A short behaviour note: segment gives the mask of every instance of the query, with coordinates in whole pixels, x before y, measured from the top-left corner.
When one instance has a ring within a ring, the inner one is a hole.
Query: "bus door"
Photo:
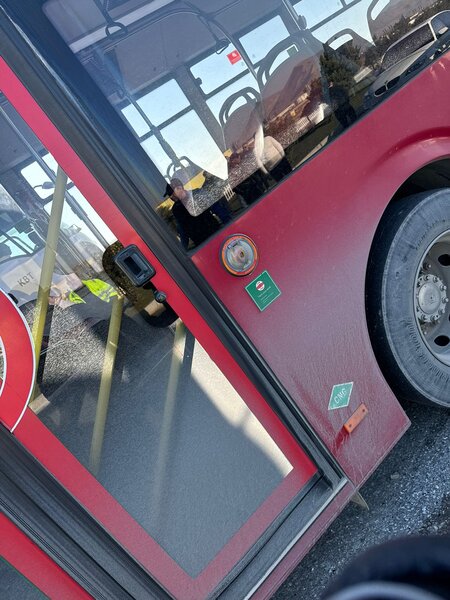
[[[372,351],[365,316],[365,273],[375,223],[354,229],[355,219],[362,224],[372,208],[349,184],[344,165],[357,164],[362,142],[353,124],[365,113],[365,94],[374,78],[374,70],[365,66],[366,54],[374,45],[367,22],[368,1],[319,3],[270,0],[230,4],[227,0],[218,0],[210,6],[200,0],[186,6],[170,3],[141,2],[139,11],[131,1],[112,6],[74,5],[67,0],[47,0],[31,17],[51,37],[55,30],[65,40],[52,63],[77,98],[93,79],[100,121],[108,121],[122,147],[117,149],[136,181],[147,181],[144,190],[154,189],[153,208],[254,349],[265,372],[288,403],[293,402],[351,480],[359,487],[407,427],[406,417],[382,377]],[[124,123],[135,139],[125,149]],[[39,49],[50,58],[43,41]],[[359,39],[364,41],[361,48],[353,46]]]
[[[322,446],[274,401],[263,397],[254,377],[250,379],[244,350],[220,340],[196,307],[125,217],[133,198],[118,209],[93,175],[98,163],[84,164],[5,61],[1,60],[0,126],[1,130],[0,198],[2,203],[0,242],[0,330],[2,357],[0,408],[0,471],[11,484],[12,493],[0,482],[1,510],[32,542],[92,596],[114,598],[171,597],[196,599],[212,596],[243,597],[260,584],[307,527],[333,502],[341,506],[355,490]],[[15,585],[8,569],[0,575],[5,585]],[[44,591],[49,587],[36,578]]]
[[[2,187],[25,217],[19,240],[31,247],[37,287],[23,292],[23,273],[2,283],[9,312],[19,310],[28,325],[36,357],[35,374],[22,401],[3,405],[2,421],[18,440],[57,480],[153,579],[155,592],[185,598],[250,596],[296,543],[299,558],[405,431],[408,421],[381,374],[373,356],[365,318],[365,272],[373,231],[366,218],[371,208],[346,181],[344,165],[357,163],[361,141],[354,125],[374,73],[323,43],[344,30],[314,31],[301,13],[302,1],[229,2],[224,0],[179,2],[131,1],[74,3],[67,0],[16,3],[5,0],[2,76],[4,128],[12,143],[3,145]],[[327,3],[326,25],[333,20],[331,4],[342,19],[346,3]],[[16,257],[4,250],[14,272]]]

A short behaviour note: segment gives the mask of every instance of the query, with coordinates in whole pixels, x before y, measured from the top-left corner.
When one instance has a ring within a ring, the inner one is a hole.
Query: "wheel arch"
[[[373,249],[376,245],[381,233],[386,213],[391,206],[406,197],[425,192],[443,188],[450,188],[450,154],[449,156],[436,158],[416,168],[410,174],[403,182],[399,184],[396,190],[386,202],[377,224],[370,246],[369,254],[366,264],[365,289],[367,291],[367,285],[370,275],[369,271],[370,259]],[[377,178],[382,175],[376,174]],[[367,302],[366,304],[366,314],[367,312]]]
[[[409,197],[413,200],[417,195],[445,188],[450,188],[450,157],[439,157],[417,168],[400,184],[395,192],[386,203],[380,217],[371,243],[366,266],[365,287],[365,302],[366,322],[372,348],[375,358],[389,385],[393,391],[392,378],[395,374],[396,368],[388,366],[386,371],[386,359],[382,360],[378,354],[376,337],[381,333],[373,330],[373,321],[374,305],[371,301],[370,294],[372,279],[379,278],[382,268],[381,264],[376,264],[375,257],[378,253],[378,246],[387,233],[392,236],[392,241],[396,234],[396,229],[392,227],[391,218],[397,205],[400,210],[404,210]],[[395,362],[395,358],[392,353],[390,360]],[[381,310],[380,306],[377,310]]]

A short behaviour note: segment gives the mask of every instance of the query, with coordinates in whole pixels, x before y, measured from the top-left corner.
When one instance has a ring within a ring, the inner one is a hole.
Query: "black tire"
[[[390,386],[399,399],[415,401],[432,405],[450,406],[450,330],[448,292],[446,288],[450,288],[450,190],[443,188],[393,201],[384,214],[377,231],[370,254],[366,282],[366,302],[369,332],[377,359]]]

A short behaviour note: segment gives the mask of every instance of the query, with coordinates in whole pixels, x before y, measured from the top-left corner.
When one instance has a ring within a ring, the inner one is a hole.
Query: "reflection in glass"
[[[280,17],[275,17],[255,28],[240,38],[240,41],[254,64],[259,63],[275,45],[288,37],[289,33],[285,25]]]
[[[280,0],[271,0],[266,3],[233,3],[219,1],[209,8],[197,0],[189,3],[189,14],[173,4],[161,6],[146,1],[142,19],[123,3],[121,16],[132,23],[137,32],[108,39],[91,37],[94,15],[67,0],[44,1],[44,11],[72,49],[83,48],[78,55],[118,110],[124,114],[131,128],[164,178],[159,197],[152,202],[185,249],[193,249],[230,221],[218,216],[211,207],[220,202],[234,219],[313,155],[402,85],[428,63],[423,53],[431,60],[447,49],[449,20],[445,11],[450,8],[450,0],[423,0],[419,3],[408,0],[302,0],[292,3],[292,11]],[[171,191],[174,177],[189,191],[185,219],[199,219],[199,206],[217,220],[213,228],[208,215],[194,224],[206,235],[186,236],[173,213],[182,212]],[[73,39],[68,22],[72,19],[85,24],[85,36]],[[92,70],[92,63],[103,65],[103,70]]]
[[[213,92],[220,86],[226,83],[243,73],[246,69],[245,63],[242,59],[237,62],[233,62],[229,60],[224,61],[222,54],[213,53],[192,66],[190,70],[204,94],[209,94]],[[230,47],[226,52],[230,54],[234,49]]]
[[[381,62],[381,68],[385,70],[412,54],[424,46],[433,42],[435,38],[429,24],[422,26],[407,36],[390,47],[385,54]]]
[[[287,496],[283,484],[291,484],[297,454],[280,447],[281,441],[258,419],[168,304],[156,302],[153,287],[135,288],[114,261],[123,247],[74,185],[27,129],[17,113],[10,119],[0,118],[0,133],[11,140],[11,148],[20,144],[22,161],[18,166],[15,153],[2,155],[0,167],[0,235],[8,255],[0,265],[0,285],[18,305],[31,329],[38,361],[35,391],[29,407],[67,448],[180,567],[192,577],[197,577],[226,546],[226,553],[237,563],[305,484],[290,488]],[[231,218],[227,204],[217,202],[193,216],[180,204],[190,219],[205,219],[206,213],[217,227]],[[282,504],[264,514],[262,529],[260,516],[251,526],[253,516],[282,486]],[[173,196],[194,203],[193,193],[179,181],[172,191]],[[180,222],[193,243],[201,243],[201,231],[189,230],[186,220]],[[202,188],[214,187],[214,175],[206,175]],[[238,544],[227,547],[245,525],[245,533]],[[10,579],[0,569],[0,575],[9,586]]]

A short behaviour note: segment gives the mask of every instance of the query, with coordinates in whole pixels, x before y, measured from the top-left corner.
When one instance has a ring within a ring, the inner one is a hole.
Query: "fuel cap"
[[[248,236],[241,234],[236,234],[229,237],[223,242],[221,250],[221,259],[222,263],[228,272],[236,276],[244,276],[250,274],[256,267],[258,260],[258,252],[255,244]]]

